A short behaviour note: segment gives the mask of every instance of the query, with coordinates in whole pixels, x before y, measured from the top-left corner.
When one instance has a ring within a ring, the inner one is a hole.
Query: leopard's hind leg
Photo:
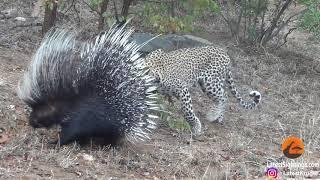
[[[227,98],[227,97],[224,90],[224,83],[225,79],[220,77],[203,77],[199,82],[201,88],[207,95],[211,100],[216,101],[217,101],[217,107],[215,108],[211,111],[207,113],[207,117],[208,121],[212,122],[216,121],[217,122],[222,123],[224,116],[225,106]]]

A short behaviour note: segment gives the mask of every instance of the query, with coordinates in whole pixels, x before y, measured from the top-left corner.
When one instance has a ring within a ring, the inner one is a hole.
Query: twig
[[[76,0],[72,0],[72,2],[70,6],[69,6],[65,12],[62,13],[65,14],[73,7],[73,6]]]
[[[266,7],[263,11],[261,18],[261,21],[260,32],[261,34],[264,30],[265,26],[265,17],[267,9]]]
[[[80,26],[81,20],[78,9],[76,9],[76,4],[73,4],[73,8],[77,15],[78,23]],[[75,1],[76,0],[74,0],[74,1]]]
[[[205,177],[208,171],[211,164],[211,161],[210,161],[206,169],[206,170],[201,179],[205,179]]]
[[[118,15],[116,4],[114,0],[113,1],[114,6],[115,16],[117,23],[120,23],[119,17],[119,13]]]
[[[278,29],[275,31],[270,35],[270,39],[271,39],[278,35],[281,30],[291,22],[295,21],[297,19],[291,19],[293,18],[304,12],[306,9],[304,10],[294,14],[288,18],[286,19],[288,20],[284,21],[280,26],[279,24],[276,28]]]
[[[278,120],[276,121],[278,122],[282,135],[282,137],[287,137],[284,129],[280,121]]]
[[[42,26],[42,23],[38,22],[36,23],[31,23],[25,24],[21,24],[11,27],[11,30],[19,27],[24,27],[37,26]]]
[[[264,32],[262,36],[262,40],[261,38],[260,43],[262,45],[264,45],[269,41],[272,34],[272,33],[277,26],[277,22],[278,22],[280,18],[287,9],[292,2],[294,0],[286,0],[284,4],[280,9],[274,18],[272,19],[271,24]],[[278,11],[278,8],[277,9]]]
[[[96,14],[100,15],[100,12],[92,7],[93,6],[89,6],[91,5],[86,2],[84,1],[86,0],[81,0],[84,4],[88,6],[92,11],[98,13]]]
[[[284,42],[278,46],[278,48],[283,46],[283,45],[287,43],[287,39],[288,35],[290,35],[293,31],[297,29],[295,26],[294,28],[290,28],[286,34],[285,33],[283,40],[284,38]]]

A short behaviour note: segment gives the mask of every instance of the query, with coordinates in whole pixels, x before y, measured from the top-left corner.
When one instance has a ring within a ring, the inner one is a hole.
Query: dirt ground
[[[14,9],[14,16],[26,17],[26,21],[18,21],[13,18],[0,18],[0,179],[93,179],[235,179],[266,179],[265,172],[268,165],[272,162],[291,162],[320,163],[320,44],[305,32],[298,31],[290,35],[288,44],[282,48],[272,53],[254,51],[248,47],[235,45],[221,29],[216,28],[216,24],[208,25],[204,32],[192,33],[209,40],[217,45],[226,48],[233,61],[233,72],[239,91],[248,99],[247,93],[251,90],[259,90],[262,95],[262,102],[255,110],[249,111],[243,110],[237,103],[234,98],[229,96],[224,124],[210,123],[205,118],[209,107],[213,104],[196,87],[193,94],[194,107],[205,128],[204,136],[191,140],[189,132],[180,132],[169,128],[163,122],[159,122],[159,127],[148,142],[135,144],[126,143],[122,146],[117,148],[104,147],[93,144],[81,147],[76,144],[59,147],[48,144],[49,139],[57,138],[57,133],[55,129],[49,131],[44,129],[34,130],[28,126],[26,106],[17,98],[16,89],[18,82],[31,59],[32,55],[41,40],[41,27],[37,25],[37,19],[31,17],[33,0],[13,2],[6,0],[0,4],[0,11]],[[294,160],[290,160],[284,157],[280,149],[283,139],[291,135],[300,137],[304,140],[305,152],[302,156]],[[320,167],[304,168],[307,173],[312,171],[315,175],[293,176],[281,175],[283,179],[303,177],[316,179],[320,177]],[[279,168],[280,172],[294,171],[298,169]],[[93,23],[85,28],[95,27]],[[91,24],[86,21],[82,24]]]

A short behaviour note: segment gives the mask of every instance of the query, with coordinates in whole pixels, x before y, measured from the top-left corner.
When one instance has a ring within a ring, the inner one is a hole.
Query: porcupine
[[[61,126],[60,139],[60,145],[67,144],[76,140],[80,141],[89,137],[96,137],[103,138],[105,143],[111,144],[115,144],[124,137],[130,140],[144,140],[149,137],[151,130],[155,128],[155,124],[153,120],[157,117],[150,112],[157,109],[154,91],[156,89],[152,84],[152,78],[147,75],[147,71],[144,64],[144,59],[140,57],[138,50],[145,44],[138,45],[129,41],[129,37],[133,34],[133,28],[128,28],[124,25],[114,25],[108,32],[102,33],[95,38],[93,42],[78,42],[74,34],[66,30],[58,30],[52,31],[47,34],[33,57],[29,68],[20,82],[18,88],[18,95],[31,109],[29,120],[29,124],[35,128],[45,127],[48,128],[56,124]]]

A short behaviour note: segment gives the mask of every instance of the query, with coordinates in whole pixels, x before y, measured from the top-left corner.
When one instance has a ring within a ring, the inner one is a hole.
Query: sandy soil
[[[250,111],[243,110],[236,102],[234,98],[230,96],[223,124],[209,123],[206,119],[206,114],[213,103],[195,87],[192,95],[196,112],[205,127],[205,132],[203,136],[192,140],[188,131],[182,132],[168,127],[164,121],[159,121],[159,127],[148,142],[139,144],[126,143],[122,146],[117,148],[104,147],[93,144],[81,147],[76,144],[59,147],[47,144],[49,140],[57,137],[56,129],[48,131],[44,129],[35,130],[29,127],[27,121],[27,111],[25,106],[18,98],[16,94],[17,84],[41,39],[41,27],[36,25],[36,19],[31,18],[32,0],[14,3],[7,0],[0,4],[0,11],[11,9],[15,9],[16,15],[28,18],[25,22],[17,21],[12,18],[0,18],[0,160],[0,179],[86,179],[235,179],[264,179],[267,165],[271,162],[300,162],[319,163],[320,155],[320,130],[320,60],[320,45],[304,32],[297,32],[290,37],[288,45],[273,53],[257,52],[249,47],[235,46],[224,33],[214,31],[214,27],[209,26],[207,31],[194,34],[205,38],[227,49],[233,61],[233,73],[239,90],[248,98],[247,92],[254,89],[259,90],[262,94],[262,102],[257,109]],[[289,160],[284,157],[280,148],[283,139],[292,135],[302,137],[305,145],[305,154],[295,160]],[[320,167],[316,168],[305,168],[305,171],[313,171],[319,174],[312,178],[320,178]],[[172,109],[175,117],[180,118],[177,101]],[[280,168],[281,172],[287,172],[288,168]],[[165,107],[170,105],[165,101]],[[94,27],[94,23],[87,27]]]

